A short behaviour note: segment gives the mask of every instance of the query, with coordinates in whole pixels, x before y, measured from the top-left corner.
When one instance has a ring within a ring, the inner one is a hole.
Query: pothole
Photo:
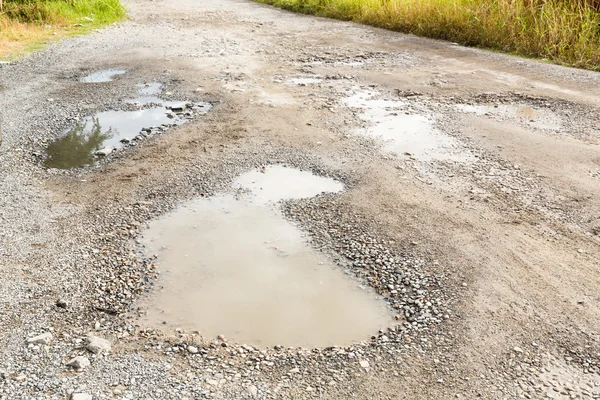
[[[340,192],[344,186],[339,182],[294,169],[274,165],[262,171],[253,171],[240,176],[234,183],[238,196],[224,194],[195,200],[164,217],[151,223],[142,240],[148,255],[157,253],[162,272],[155,288],[140,304],[144,312],[139,325],[170,331],[179,328],[189,331],[199,331],[204,337],[215,337],[222,334],[233,341],[261,346],[319,347],[348,344],[369,339],[371,335],[391,324],[392,319],[386,304],[369,288],[361,288],[358,282],[347,276],[326,257],[311,248],[301,230],[285,218],[273,203],[281,200],[311,197],[323,192]]]
[[[108,69],[106,70],[98,71],[81,78],[79,82],[88,83],[103,83],[112,81],[116,76],[125,74],[128,70],[118,69]]]
[[[156,96],[162,91],[162,84],[158,83],[138,85],[140,97],[126,102],[135,106],[135,110],[116,110],[101,112],[83,119],[63,134],[61,138],[50,144],[46,152],[47,156],[44,165],[49,168],[65,169],[83,167],[91,164],[100,157],[104,157],[115,151],[127,146],[135,146],[137,142],[150,136],[163,132],[169,128],[184,124],[196,114],[203,114],[212,108],[210,103],[200,102],[196,103],[183,101],[165,101]]]
[[[537,109],[528,105],[518,104],[489,104],[477,105],[461,104],[456,107],[461,111],[483,116],[493,116],[505,119],[515,119],[539,129],[556,131],[561,129],[561,118],[548,110]]]
[[[415,158],[421,161],[430,161],[435,160],[465,162],[471,161],[473,157],[471,153],[460,145],[457,140],[441,131],[434,126],[435,121],[431,116],[415,111],[408,103],[394,100],[382,100],[374,99],[377,93],[364,91],[343,99],[341,103],[347,107],[361,110],[359,117],[367,123],[366,127],[358,130],[359,134],[382,141],[384,150],[405,158]]]

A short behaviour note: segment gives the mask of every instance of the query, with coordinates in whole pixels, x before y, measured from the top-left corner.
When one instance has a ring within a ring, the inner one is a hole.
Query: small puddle
[[[109,82],[113,80],[116,76],[124,74],[128,71],[127,70],[113,69],[107,69],[109,70],[104,70],[93,73],[84,77],[80,79],[81,82],[88,83],[100,83]]]
[[[519,119],[535,127],[542,129],[555,130],[559,130],[561,125],[559,117],[550,111],[536,109],[532,107],[524,105],[491,104],[481,105],[471,105],[461,104],[456,107],[461,111],[478,115],[491,115],[511,119]]]
[[[302,231],[283,217],[273,203],[280,200],[311,197],[325,191],[337,192],[344,189],[341,183],[291,168],[271,166],[263,172],[255,171],[244,174],[234,182],[234,187],[242,190],[240,196],[222,195],[193,201],[151,224],[142,239],[147,255],[158,253],[161,271],[156,287],[142,303],[142,308],[148,312],[141,318],[140,325],[172,332],[176,328],[200,332],[204,337],[213,338],[221,334],[235,342],[263,346],[283,345],[287,346],[318,347],[349,344],[367,339],[380,329],[393,322],[386,305],[372,290],[361,289],[356,281],[347,276],[326,257],[309,247]]]
[[[195,113],[203,114],[212,108],[212,104],[203,102],[195,104],[183,101],[166,101],[154,96],[160,93],[162,89],[162,84],[156,83],[138,85],[139,94],[143,96],[126,102],[138,105],[139,109],[131,111],[126,110],[106,111],[85,118],[74,127],[66,131],[62,137],[50,145],[47,150],[47,157],[44,163],[45,167],[62,169],[75,168],[92,164],[96,157],[106,156],[113,151],[121,148],[142,137],[150,136],[163,131],[167,128],[184,124]],[[142,108],[150,104],[156,106]]]
[[[398,101],[371,99],[377,94],[372,92],[362,92],[346,98],[341,101],[345,106],[362,110],[361,119],[369,123],[367,128],[359,130],[360,134],[383,141],[384,150],[395,153],[402,157],[413,157],[422,161],[443,160],[462,162],[467,162],[471,160],[472,156],[467,150],[463,149],[455,139],[445,134],[438,129],[434,127],[434,119],[429,116],[410,112],[408,104]]]

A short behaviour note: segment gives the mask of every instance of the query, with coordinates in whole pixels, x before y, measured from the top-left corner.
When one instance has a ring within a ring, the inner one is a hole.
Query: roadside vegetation
[[[426,37],[447,40],[461,44],[505,51],[525,56],[544,58],[556,63],[596,70],[600,70],[600,0],[256,0],[262,2],[298,12],[358,22]]]
[[[67,35],[82,33],[124,19],[125,11],[119,0],[0,0],[0,58],[7,58],[36,47],[51,39]]]

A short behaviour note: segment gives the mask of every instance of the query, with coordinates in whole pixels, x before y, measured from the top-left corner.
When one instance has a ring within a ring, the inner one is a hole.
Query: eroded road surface
[[[600,399],[600,142],[599,75],[342,22],[297,15],[250,2],[232,0],[130,1],[130,20],[86,36],[63,40],[19,62],[0,65],[3,140],[0,155],[0,399],[237,399],[241,398],[420,399],[480,398],[491,399]]]

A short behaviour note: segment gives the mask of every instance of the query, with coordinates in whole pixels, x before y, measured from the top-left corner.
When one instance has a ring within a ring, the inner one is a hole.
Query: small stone
[[[212,386],[216,386],[218,385],[218,381],[213,379],[208,379],[207,378],[206,383]]]
[[[523,353],[523,350],[519,347],[515,346],[513,349],[514,352],[519,353]]]
[[[72,400],[92,400],[93,398],[90,394],[84,393],[73,393],[70,398]]]
[[[299,373],[300,371],[300,369],[296,367],[296,368],[291,369],[289,372],[291,374]]]
[[[77,370],[82,370],[86,368],[90,365],[90,362],[88,358],[83,356],[78,356],[68,361],[67,366],[71,367]]]
[[[196,354],[200,351],[199,350],[196,346],[191,346],[191,345],[187,347],[187,351],[192,354]]]
[[[28,345],[29,344],[42,344],[46,345],[47,344],[51,341],[53,337],[51,333],[47,332],[31,338],[27,340]]]
[[[360,366],[365,369],[368,369],[370,365],[368,361],[367,360],[364,360],[360,361]]]
[[[111,351],[111,343],[107,340],[96,336],[90,335],[87,339],[86,349],[94,354],[98,354],[102,352]]]
[[[250,386],[249,386],[247,390],[252,397],[256,397],[258,394],[258,390],[256,386],[252,385]]]
[[[109,147],[98,150],[98,151],[95,152],[95,155],[100,156],[106,156],[112,153],[113,149]]]
[[[58,299],[55,304],[56,304],[57,307],[65,309],[67,308],[67,302],[63,299]]]

